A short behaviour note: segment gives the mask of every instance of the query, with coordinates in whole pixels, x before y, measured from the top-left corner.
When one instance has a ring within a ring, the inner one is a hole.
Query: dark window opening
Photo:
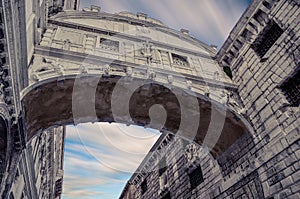
[[[11,192],[9,196],[9,199],[14,199],[15,198],[12,192]]]
[[[41,26],[41,18],[39,18],[37,24],[37,28],[40,28]]]
[[[275,22],[270,22],[266,27],[260,34],[257,38],[252,45],[252,47],[256,54],[261,58],[266,54],[268,50],[272,47],[279,37],[282,35],[283,31]]]
[[[0,53],[1,53],[5,51],[4,48],[4,44],[2,43],[0,43]]]
[[[171,196],[169,191],[168,193],[164,195],[161,199],[171,199]]]
[[[227,67],[223,67],[223,69],[227,76],[231,79],[232,79],[233,75],[232,76],[232,72],[230,68],[231,67],[225,66]]]
[[[163,157],[158,164],[159,170],[159,176],[160,176],[165,172],[167,168],[166,161],[165,157]]]
[[[145,179],[141,184],[141,194],[143,195],[147,190],[147,180]]]
[[[262,25],[263,25],[263,23],[267,17],[267,14],[261,10],[259,9],[254,15],[253,17],[256,21]]]
[[[286,98],[292,107],[296,107],[300,106],[300,70],[298,70],[295,75],[294,75],[286,81],[280,86],[280,88],[284,94]]]
[[[263,4],[266,8],[271,9],[272,5],[271,7],[271,4],[265,1],[264,0],[262,4]]]
[[[2,29],[0,29],[0,39],[3,39],[4,37],[4,33]]]
[[[202,171],[200,166],[199,165],[196,169],[189,174],[189,178],[191,186],[191,189],[195,189],[200,183],[204,181]]]

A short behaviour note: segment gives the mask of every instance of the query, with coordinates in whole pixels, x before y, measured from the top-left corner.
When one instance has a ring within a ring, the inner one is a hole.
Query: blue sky
[[[118,198],[126,182],[160,135],[157,131],[135,126],[127,126],[119,124],[96,123],[94,124],[83,124],[76,126],[68,126],[67,131],[64,166],[65,174],[64,172],[63,199],[77,198],[92,199],[107,199]],[[103,12],[115,13],[121,11],[140,12],[147,13],[149,17],[155,18],[160,20],[170,27],[179,30],[182,28],[189,30],[191,34],[200,40],[208,44],[213,44],[220,47],[227,37],[230,31],[250,2],[250,0],[153,0],[149,1],[141,0],[81,0],[81,8],[93,5],[101,6]]]

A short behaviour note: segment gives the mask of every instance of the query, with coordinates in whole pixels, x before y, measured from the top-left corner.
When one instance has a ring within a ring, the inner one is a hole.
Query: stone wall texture
[[[251,125],[253,131],[237,140],[230,148],[219,157],[215,159],[203,148],[199,147],[197,155],[198,161],[194,161],[193,165],[200,165],[204,179],[196,188],[192,189],[189,174],[190,167],[188,162],[187,149],[189,145],[185,145],[183,140],[175,137],[173,141],[169,143],[172,147],[166,147],[166,159],[168,166],[166,171],[168,185],[163,192],[159,192],[162,188],[158,182],[160,164],[153,164],[155,168],[145,174],[138,170],[127,183],[120,198],[128,198],[128,186],[132,198],[173,198],[262,198],[273,199],[300,198],[300,109],[299,104],[300,38],[300,14],[299,1],[287,0],[268,0],[262,1],[254,0],[245,12],[231,32],[228,38],[217,54],[216,58],[221,67],[230,67],[233,76],[232,80],[237,85],[240,98],[245,110],[246,118]],[[141,194],[141,182],[147,182],[147,189]],[[160,151],[157,144],[152,150]],[[158,142],[164,142],[163,134]],[[151,159],[149,154],[144,161]]]

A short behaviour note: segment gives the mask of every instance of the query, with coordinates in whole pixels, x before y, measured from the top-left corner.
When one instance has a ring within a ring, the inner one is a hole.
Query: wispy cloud
[[[220,46],[224,41],[232,28],[250,2],[250,0],[197,0],[199,1],[191,0],[155,0],[149,1],[141,0],[143,1],[127,0],[99,0],[95,1],[87,0],[82,0],[82,7],[88,6],[90,4],[100,5],[105,12],[114,13],[122,11],[129,11],[135,13],[140,11],[148,14],[149,16],[160,20],[170,27],[178,30],[182,28],[189,29],[194,36],[200,40],[208,44],[215,44]]]
[[[159,136],[159,132],[135,126],[128,127],[125,125],[119,124],[97,123],[95,124],[81,124],[77,126],[71,126],[67,127],[66,147],[65,156],[65,161],[64,170],[65,168],[63,198],[101,198],[114,198],[118,197],[127,180],[136,169]]]

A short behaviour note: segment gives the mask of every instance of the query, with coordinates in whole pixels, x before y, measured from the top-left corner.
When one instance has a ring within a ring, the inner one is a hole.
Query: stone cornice
[[[145,27],[153,28],[157,30],[177,37],[181,39],[203,48],[209,52],[212,58],[213,57],[214,57],[216,53],[214,49],[206,44],[198,40],[192,36],[170,28],[166,26],[155,23],[148,22],[144,20],[141,20],[115,14],[103,13],[87,12],[70,11],[66,12],[62,12],[48,19],[48,23],[52,24],[59,23],[67,25],[73,25],[74,28],[83,27],[88,27],[87,25],[83,25],[73,24],[74,23],[64,21],[64,19],[80,18],[80,19],[84,18],[91,19],[98,19],[114,21],[119,22],[127,23],[140,26]],[[116,33],[122,35],[122,33],[112,32],[114,31],[102,30],[105,32],[109,32],[115,35]]]

